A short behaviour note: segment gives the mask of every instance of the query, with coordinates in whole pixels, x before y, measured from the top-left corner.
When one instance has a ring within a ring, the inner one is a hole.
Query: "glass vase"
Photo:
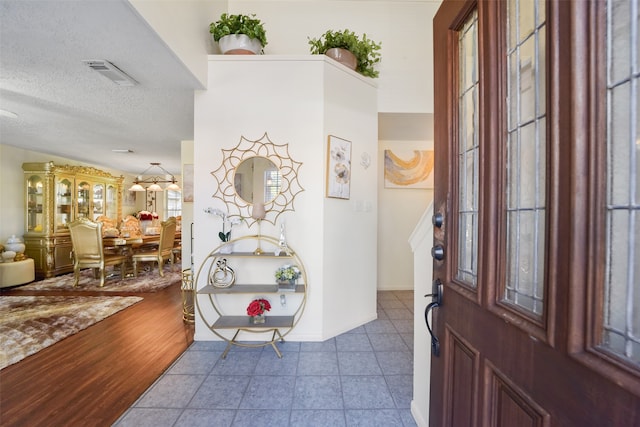
[[[255,325],[260,324],[264,324],[266,320],[266,317],[264,313],[259,315],[254,316],[250,316],[250,323]]]
[[[292,279],[288,280],[278,280],[278,289],[282,291],[293,291],[296,289],[297,281],[296,279]]]
[[[147,233],[147,228],[152,226],[152,221],[150,220],[140,220],[140,228],[142,235],[146,235]]]

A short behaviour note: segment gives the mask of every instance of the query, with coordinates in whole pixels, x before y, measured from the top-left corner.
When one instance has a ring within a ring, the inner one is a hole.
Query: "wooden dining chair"
[[[86,218],[81,218],[70,223],[68,227],[70,232],[73,247],[72,251],[74,262],[74,287],[78,285],[80,270],[83,268],[93,268],[96,279],[99,273],[100,282],[99,286],[103,287],[105,282],[106,272],[106,267],[110,265],[120,265],[120,272],[121,278],[125,278],[125,266],[126,256],[119,254],[106,254],[104,250],[102,234],[102,223],[90,221]]]
[[[164,276],[163,268],[165,259],[169,261],[171,265],[171,270],[174,271],[174,259],[173,250],[176,231],[176,221],[175,217],[171,217],[161,223],[160,236],[159,244],[156,249],[148,251],[143,251],[132,254],[134,277],[137,277],[138,273],[138,262],[157,262],[160,276]]]

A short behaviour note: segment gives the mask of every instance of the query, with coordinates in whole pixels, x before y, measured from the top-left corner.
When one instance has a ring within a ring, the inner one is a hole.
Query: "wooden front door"
[[[638,0],[512,0],[444,1],[434,19],[435,123],[434,281],[442,282],[442,304],[433,308],[434,349],[438,347],[439,355],[432,355],[430,420],[431,426],[640,426],[640,142],[640,6]]]

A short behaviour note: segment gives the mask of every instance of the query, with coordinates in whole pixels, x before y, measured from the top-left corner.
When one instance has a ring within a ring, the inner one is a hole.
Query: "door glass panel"
[[[104,184],[95,184],[93,187],[93,199],[92,203],[93,209],[93,218],[94,220],[103,215],[104,213],[105,205],[104,207],[105,202],[104,197],[105,197]]]
[[[610,0],[607,6],[607,147],[606,264],[603,316],[602,346],[640,365],[640,128],[639,83],[638,32],[640,28],[639,7],[638,1],[620,1]]]
[[[67,224],[73,220],[72,205],[72,195],[73,185],[70,179],[62,177],[56,178],[56,197],[55,228],[59,231],[67,228]]]
[[[534,32],[536,28],[536,9],[535,11],[536,2],[528,0],[523,1],[518,1],[515,7],[518,9],[515,13],[518,18],[518,28],[516,28],[516,33],[518,36],[518,41],[522,42],[531,36]]]
[[[519,88],[520,102],[515,106],[520,108],[520,112],[517,119],[521,123],[527,123],[535,120],[536,110],[536,100],[537,92],[535,91],[536,65],[535,44],[536,38],[531,37],[522,43],[519,48],[519,61],[520,66],[515,71],[519,74],[515,77],[519,78]]]
[[[44,190],[43,192],[44,182],[43,177],[38,175],[32,175],[27,180],[27,228],[29,232],[43,232],[43,204]]]
[[[78,213],[77,218],[86,218],[90,219],[90,207],[91,187],[89,183],[83,181],[78,184],[77,189],[77,211]]]
[[[544,307],[544,257],[546,208],[545,177],[546,173],[545,100],[546,81],[544,76],[545,70],[545,11],[543,2],[508,0],[507,5],[507,79],[506,198],[507,268],[504,301],[514,304],[536,316],[542,315]]]
[[[459,121],[458,126],[458,163],[459,185],[458,218],[458,257],[456,278],[472,287],[477,287],[477,279],[478,191],[478,152],[479,148],[478,127],[478,89],[477,10],[468,19],[459,33],[459,84],[460,92],[458,98]]]
[[[545,52],[546,34],[546,27],[544,25],[538,29],[538,46],[540,49],[535,57],[537,64],[536,68],[537,72],[536,76],[538,88],[545,88],[545,90],[537,90],[536,93],[537,98],[536,107],[536,116],[540,121],[540,118],[545,116],[546,108],[546,55],[542,54]],[[539,138],[544,138],[547,133],[543,132],[538,135]],[[544,143],[540,146],[545,147]]]
[[[105,204],[106,202],[105,216],[111,219],[117,219],[117,190],[116,186],[112,185],[107,185],[106,190],[106,197]]]
[[[608,16],[609,16],[607,41],[609,45],[609,53],[611,56],[609,63],[609,74],[608,78],[610,82],[618,82],[627,80],[631,66],[631,60],[630,37],[632,12],[631,7],[634,0],[619,0],[615,1],[609,1]]]

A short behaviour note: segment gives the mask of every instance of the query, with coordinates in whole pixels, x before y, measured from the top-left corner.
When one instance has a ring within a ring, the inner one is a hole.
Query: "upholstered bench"
[[[34,281],[35,277],[35,268],[34,259],[28,258],[23,260],[11,262],[0,263],[0,287],[6,287],[24,284]]]

